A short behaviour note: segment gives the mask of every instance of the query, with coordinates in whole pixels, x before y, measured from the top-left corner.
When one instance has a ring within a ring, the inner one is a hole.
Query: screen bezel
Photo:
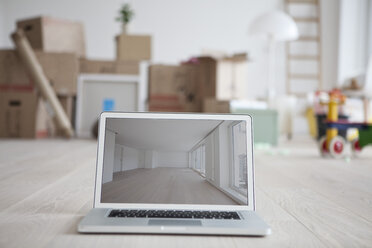
[[[252,119],[250,115],[232,114],[202,114],[180,113],[142,113],[138,112],[134,113],[126,112],[104,112],[100,114],[97,154],[96,171],[95,185],[94,208],[116,208],[139,209],[160,209],[209,210],[255,210],[254,181],[253,150]],[[247,154],[247,167],[248,205],[218,205],[196,204],[163,204],[123,203],[101,203],[102,178],[103,174],[103,167],[104,145],[105,137],[106,119],[108,118],[116,118],[120,119],[124,118],[139,119],[183,119],[190,120],[194,119],[205,120],[227,120],[246,121]]]

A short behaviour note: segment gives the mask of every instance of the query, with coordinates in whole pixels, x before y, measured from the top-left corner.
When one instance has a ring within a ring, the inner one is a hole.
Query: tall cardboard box
[[[132,61],[124,60],[107,61],[103,60],[95,60],[81,59],[79,60],[80,64],[80,73],[89,73],[106,74],[104,73],[113,74],[123,74],[138,75],[139,73],[139,61],[130,60]]]
[[[48,136],[48,125],[52,125],[52,121],[47,114],[45,106],[34,90],[30,90],[25,91],[0,91],[0,137],[7,138],[42,138]]]
[[[219,100],[244,99],[247,98],[248,91],[247,72],[248,67],[247,66],[248,61],[245,55],[238,55],[224,58],[202,57],[198,57],[198,65],[199,69],[198,73],[199,77],[198,81],[200,85],[200,93],[204,98],[209,97],[213,97]]]
[[[25,33],[32,47],[37,50],[41,50],[45,52],[69,52],[76,53],[80,57],[85,57],[85,48],[84,29],[82,24],[83,23],[43,16],[32,18],[17,21],[17,28],[22,29]]]
[[[121,34],[116,37],[117,60],[151,60],[152,55],[151,40],[151,36],[147,35],[135,35]]]
[[[46,76],[57,94],[62,94],[75,95],[77,90],[77,80],[79,69],[79,64],[77,56],[72,53],[54,53],[35,51],[36,55],[41,65]],[[32,81],[27,71],[15,50],[0,50],[0,88],[9,87],[31,85]]]

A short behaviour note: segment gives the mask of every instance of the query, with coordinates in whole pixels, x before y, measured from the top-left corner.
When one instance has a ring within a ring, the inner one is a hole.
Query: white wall
[[[233,122],[224,122],[197,145],[205,145],[206,152],[205,157],[205,164],[206,168],[205,176],[207,181],[214,186],[229,196],[236,201],[242,204],[246,204],[247,198],[238,193],[233,189],[232,189],[230,184],[232,160],[231,158],[232,154],[231,145],[230,145],[232,140],[231,133],[230,124]],[[212,166],[214,166],[214,181],[212,174]]]
[[[231,149],[230,142],[231,144],[231,139],[228,125],[232,123],[229,122],[224,122],[219,126],[218,131],[218,136],[216,137],[218,140],[218,154],[217,152],[219,159],[218,164],[216,164],[217,169],[216,172],[216,182],[220,187],[225,188],[229,187],[230,167],[225,165],[231,165],[231,161],[230,157]]]
[[[329,90],[335,87],[337,83],[338,65],[338,54],[339,50],[338,46],[339,28],[339,16],[340,0],[320,0],[321,22],[321,43],[322,55],[321,59],[322,67],[322,74],[323,90]]]
[[[116,0],[107,1],[91,0],[67,0],[63,1],[53,0],[35,0],[31,1],[21,0],[3,0],[7,10],[4,28],[8,34],[14,29],[14,24],[17,19],[44,14],[58,17],[78,20],[84,22],[88,44],[88,56],[114,58],[114,36],[120,32],[120,24],[114,20],[120,7],[123,2],[129,2],[136,11],[136,16],[130,26],[131,33],[148,33],[154,35],[154,61],[177,62],[188,57],[199,53],[202,48],[224,50],[231,52],[248,50],[249,38],[247,34],[248,24],[254,17],[265,11],[279,7],[281,0],[267,0],[263,1],[247,0],[237,0],[230,2],[223,0],[205,0],[201,1],[195,0],[184,1],[164,0],[153,1],[145,0],[132,0],[128,1]],[[7,41],[4,45],[11,46],[11,41]]]
[[[105,136],[105,145],[103,163],[103,174],[102,183],[106,183],[111,181],[113,180],[114,164],[114,160],[115,142],[115,138],[116,134],[115,133],[111,131],[106,129]]]
[[[145,166],[143,167],[151,169],[152,168],[156,168],[158,165],[158,153],[156,151],[150,150],[146,150],[145,153]]]
[[[134,169],[140,168],[144,168],[144,152],[137,149],[122,145],[116,143],[115,148],[115,159],[114,172],[131,170]]]
[[[185,152],[171,151],[172,152],[166,151],[162,151],[146,150],[144,156],[144,168],[150,168],[164,167],[183,168],[187,168],[188,166],[188,154],[185,150]]]
[[[368,28],[369,32],[368,37],[368,54],[371,55],[372,53],[372,0],[369,0],[368,5],[369,5],[368,8],[368,14],[369,18],[368,23]]]
[[[6,42],[6,36],[9,34],[5,33],[4,27],[5,29],[5,25],[4,23],[6,19],[5,12],[6,14],[5,6],[6,6],[4,1],[0,1],[0,45],[3,46]]]
[[[140,168],[152,168],[163,167],[184,168],[188,167],[188,152],[183,152],[171,151],[173,152],[165,151],[159,151],[149,150],[145,151],[126,146],[119,144],[115,144],[114,167],[114,172],[130,170]]]
[[[283,0],[236,0],[232,1],[220,0],[190,0],[186,1],[162,0],[155,1],[145,0],[129,0],[136,12],[136,16],[130,27],[131,33],[147,33],[153,35],[153,61],[157,63],[174,63],[200,53],[202,49],[213,49],[231,52],[248,51],[252,59],[248,66],[248,97],[264,96],[267,77],[267,47],[264,39],[259,37],[249,37],[248,32],[249,23],[257,16],[269,10],[283,8]],[[114,37],[120,30],[120,25],[114,20],[121,5],[125,1],[119,0],[104,1],[94,0],[66,0],[62,1],[56,0],[1,0],[0,5],[0,47],[12,47],[9,35],[14,29],[16,19],[40,15],[47,15],[81,21],[85,26],[87,46],[87,56],[91,58],[104,58],[111,59],[115,57]],[[338,68],[338,44],[339,0],[321,0],[321,7],[323,54],[323,80],[326,90],[336,85]],[[283,44],[279,44],[277,50],[276,91],[279,95],[285,93],[285,50]],[[351,2],[364,0],[342,0]]]
[[[348,79],[365,72],[368,58],[369,45],[368,43],[369,29],[370,13],[368,0],[342,0],[340,7],[340,22],[339,45],[339,58],[338,62],[339,66],[338,71],[338,85],[340,86]]]
[[[123,151],[123,146],[119,145],[120,144],[115,144],[114,159],[114,172],[118,172],[122,170]]]
[[[188,166],[188,153],[186,152],[168,152],[158,151],[158,163],[157,167],[164,167],[183,168],[187,168]]]
[[[215,159],[216,154],[214,149],[215,137],[216,129],[214,132],[209,135],[208,136],[205,140],[205,174],[206,176],[209,180],[214,181],[215,179],[215,171],[213,174],[213,169],[216,166]]]
[[[252,58],[248,70],[249,96],[264,95],[264,83],[259,83],[266,80],[267,63],[266,58],[267,51],[263,38],[257,37],[249,37],[248,32],[249,23],[257,16],[267,11],[282,7],[282,0],[236,0],[232,1],[220,0],[190,0],[186,1],[162,0],[155,1],[145,0],[129,0],[136,12],[136,16],[130,27],[131,33],[147,33],[153,35],[153,61],[157,63],[175,63],[199,54],[203,49],[222,50],[230,53],[248,51]],[[15,20],[40,15],[46,15],[80,21],[84,23],[86,34],[87,56],[91,58],[104,58],[111,59],[115,58],[114,36],[120,32],[120,24],[114,20],[120,7],[124,1],[120,0],[103,1],[97,0],[66,0],[62,1],[56,0],[2,0],[6,13],[4,17],[5,21],[0,23],[4,30],[3,41],[0,37],[0,47],[13,47],[8,35],[15,29]],[[284,92],[285,78],[284,62],[284,46],[280,44],[279,49],[277,79],[278,93]]]
[[[200,146],[205,144],[205,176],[211,183],[217,187],[221,188],[229,186],[230,169],[231,161],[230,157],[231,141],[231,136],[229,135],[231,130],[228,126],[233,122],[229,121],[225,121],[206,137],[193,147],[193,149],[189,152],[191,157],[191,151]],[[211,172],[213,171],[212,167],[214,167],[214,173]]]

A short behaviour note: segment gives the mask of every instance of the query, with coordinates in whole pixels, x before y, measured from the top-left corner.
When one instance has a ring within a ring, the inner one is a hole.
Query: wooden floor
[[[372,150],[369,146],[358,159],[344,160],[323,159],[318,156],[316,145],[309,139],[301,139],[283,145],[278,149],[257,151],[255,156],[256,166],[256,195],[258,212],[272,227],[273,235],[263,238],[198,236],[138,235],[81,235],[76,232],[77,224],[92,206],[94,183],[96,145],[95,141],[79,140],[50,140],[28,141],[0,140],[0,247],[169,247],[353,247],[372,247]]]
[[[179,204],[208,204],[231,205],[239,205],[221,191],[214,187],[198,174],[194,171],[188,168],[163,168],[145,169],[136,169],[128,171],[114,173],[113,181],[104,184],[102,188],[102,202],[107,203],[155,203],[162,204],[166,203]]]

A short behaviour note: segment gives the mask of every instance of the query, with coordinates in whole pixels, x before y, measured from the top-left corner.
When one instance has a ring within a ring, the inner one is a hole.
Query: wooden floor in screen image
[[[102,191],[102,202],[113,203],[153,203],[192,204],[208,204],[231,205],[238,205],[233,200],[221,191],[213,186],[208,182],[197,172],[188,168],[173,168],[161,167],[152,169],[137,169],[121,172],[114,173],[113,181],[103,184]]]

